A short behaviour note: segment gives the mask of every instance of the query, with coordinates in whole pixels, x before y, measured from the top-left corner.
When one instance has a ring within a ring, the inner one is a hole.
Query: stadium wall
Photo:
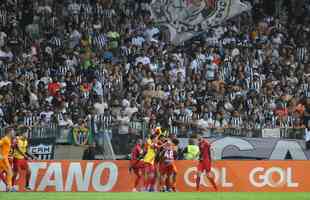
[[[133,175],[129,173],[128,168],[129,161],[35,161],[30,163],[32,173],[31,176],[30,185],[36,192],[89,192],[128,192],[132,190],[133,184]],[[310,161],[215,161],[212,170],[220,191],[225,192],[310,192],[310,176],[307,172],[310,167]],[[195,176],[197,161],[177,161],[178,174],[177,181],[177,190],[183,192],[188,192],[195,191]],[[205,177],[201,180],[202,190],[207,191],[213,191]],[[19,187],[24,184],[25,180],[18,179]],[[5,187],[3,183],[0,183],[0,191],[4,191]]]

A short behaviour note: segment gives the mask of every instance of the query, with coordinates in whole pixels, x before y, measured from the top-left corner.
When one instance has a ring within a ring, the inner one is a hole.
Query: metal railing
[[[304,139],[305,129],[303,128],[286,128],[280,127],[271,129],[237,128],[212,128],[204,129],[194,128],[174,127],[170,127],[168,131],[170,134],[174,134],[180,137],[189,137],[193,134],[200,134],[206,137],[219,137],[232,136],[241,137],[264,138],[273,137],[287,139]],[[28,132],[29,138],[56,138],[57,143],[70,143],[72,139],[72,128],[62,127],[55,124],[47,127],[31,127]],[[129,124],[129,135],[145,138],[151,134],[152,130],[147,122],[143,121],[131,121]],[[94,138],[96,138],[96,134],[107,134],[111,140],[118,132],[118,125],[113,123],[107,124],[103,124],[106,122],[98,122],[96,129],[92,128],[93,126],[89,125],[89,129]],[[4,136],[4,128],[0,128],[0,136]]]

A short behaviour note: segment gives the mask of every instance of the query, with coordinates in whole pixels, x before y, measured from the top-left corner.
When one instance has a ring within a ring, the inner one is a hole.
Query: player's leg
[[[144,162],[141,161],[139,166],[139,170],[141,175],[140,182],[141,182],[140,186],[139,191],[144,191],[145,189],[145,169]]]
[[[163,184],[164,191],[170,191],[171,189],[171,171],[169,165],[167,165],[165,166],[164,175],[165,175],[163,181],[162,185]]]
[[[206,168],[205,172],[206,176],[213,187],[217,192],[217,186],[215,182],[214,177],[211,172],[211,165],[207,165]]]
[[[137,191],[137,188],[139,184],[142,177],[142,173],[139,167],[137,166],[135,166],[133,170],[134,170],[135,178],[133,191]]]
[[[149,163],[146,163],[145,166],[145,190],[148,191],[152,190],[152,186],[154,181],[153,179],[155,178],[153,167],[153,165]]]
[[[0,181],[1,181],[6,185],[7,185],[6,180],[6,172],[3,171],[3,168],[2,170],[0,165]]]
[[[150,172],[149,179],[150,177],[149,184],[149,191],[151,192],[155,191],[156,177],[157,179],[156,174],[156,170],[154,166],[155,165],[150,165]]]
[[[12,184],[13,172],[12,168],[9,163],[9,161],[7,158],[3,160],[4,164],[4,166],[5,170],[4,170],[6,173],[6,177],[7,189],[8,191],[12,191]]]
[[[22,166],[23,171],[24,169],[26,173],[26,178],[25,189],[26,191],[30,191],[33,189],[31,188],[30,187],[30,183],[31,171],[27,160],[25,159],[24,159],[21,168]]]
[[[172,191],[176,192],[177,179],[177,175],[178,171],[176,167],[175,163],[172,164],[171,175],[171,187]]]
[[[19,160],[15,158],[13,160],[13,168],[12,166],[13,174],[12,182],[13,188],[16,184],[18,175],[22,173],[19,172],[21,171],[20,166]]]
[[[155,183],[157,190],[157,191],[161,191],[162,187],[162,178],[163,174],[161,168],[161,164],[159,163],[158,162],[155,166],[156,179],[156,183]]]
[[[143,166],[144,171],[143,169],[144,173],[144,190],[147,190],[148,188],[149,182],[147,181],[149,181],[148,164],[146,163],[144,163],[144,168]]]
[[[166,187],[167,174],[163,172],[161,173],[160,182],[160,186],[159,191],[160,191],[164,192],[166,189],[165,185]]]
[[[203,169],[203,165],[201,161],[200,161],[197,167],[196,180],[196,190],[199,191],[200,189],[201,173],[202,175]]]
[[[169,182],[168,182],[170,190],[174,192],[176,192],[176,173],[175,172],[171,172],[169,176]]]

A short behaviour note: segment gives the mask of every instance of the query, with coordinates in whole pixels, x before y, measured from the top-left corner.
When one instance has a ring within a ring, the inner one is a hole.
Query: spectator
[[[199,152],[200,154],[199,148],[194,139],[192,138],[190,138],[188,144],[188,146],[184,149],[183,153],[184,155],[184,159],[187,160],[198,160],[199,158]]]

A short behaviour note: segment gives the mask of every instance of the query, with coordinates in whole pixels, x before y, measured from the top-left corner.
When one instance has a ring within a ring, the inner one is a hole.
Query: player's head
[[[137,144],[142,145],[143,144],[143,140],[140,138],[138,139],[137,140]]]
[[[201,135],[197,135],[197,138],[198,142],[202,142],[203,138]]]
[[[16,131],[16,136],[20,137],[25,139],[28,138],[28,134],[29,128],[27,127],[22,127],[17,133]]]
[[[171,147],[172,146],[172,142],[171,139],[167,138],[165,145],[165,147]]]
[[[14,136],[14,129],[12,128],[6,128],[5,131],[5,136],[12,137]]]
[[[165,141],[166,139],[166,137],[164,135],[160,135],[159,138],[160,141]]]
[[[173,138],[175,139],[172,139],[172,143],[176,146],[178,146],[180,142],[177,138]]]
[[[157,139],[157,135],[154,134],[150,136],[150,139],[153,141]]]
[[[156,127],[155,130],[155,134],[157,135],[161,135],[162,134],[162,130],[161,127]]]
[[[195,139],[194,138],[190,138],[188,142],[189,145],[195,145]]]

